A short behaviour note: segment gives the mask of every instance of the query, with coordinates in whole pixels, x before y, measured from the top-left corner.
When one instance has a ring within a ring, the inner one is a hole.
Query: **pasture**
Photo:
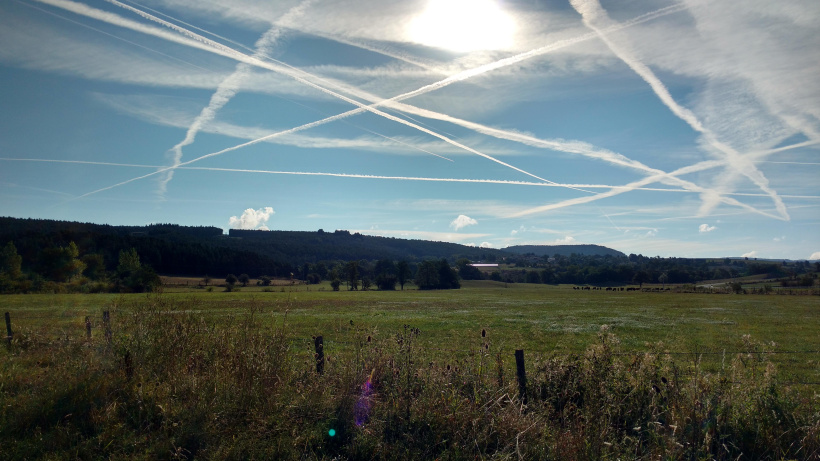
[[[622,352],[642,352],[659,347],[671,354],[695,358],[708,365],[724,359],[722,351],[735,352],[745,347],[744,335],[763,346],[788,375],[802,381],[820,382],[820,353],[793,355],[793,351],[820,351],[820,298],[813,296],[745,295],[587,291],[573,291],[571,286],[558,286],[464,281],[462,290],[405,291],[332,291],[327,283],[319,285],[273,286],[267,291],[253,285],[233,293],[188,289],[168,289],[162,296],[174,301],[180,309],[211,319],[242,315],[252,308],[264,327],[286,324],[288,334],[295,342],[323,334],[329,354],[336,343],[341,349],[370,335],[372,339],[392,338],[405,324],[419,329],[418,347],[464,354],[481,345],[481,330],[485,330],[495,350],[503,351],[511,357],[515,348],[542,355],[580,353],[593,342],[604,324],[619,339]],[[11,311],[16,328],[29,329],[45,336],[63,335],[80,339],[85,332],[85,316],[99,322],[102,310],[115,310],[147,297],[143,294],[121,295],[97,294],[89,295],[17,295],[4,297],[4,310]]]
[[[576,457],[733,457],[751,452],[758,458],[820,454],[820,297],[804,296],[578,291],[570,287],[466,281],[460,291],[332,291],[325,285],[244,288],[237,292],[168,287],[163,294],[15,295],[0,298],[11,317],[14,339],[0,354],[0,440],[15,440],[11,447],[24,457],[74,458],[67,447],[74,446],[88,457],[146,457],[308,458],[523,457],[564,459]],[[513,352],[523,348],[527,369],[527,406],[523,406]],[[324,337],[324,373],[316,373],[314,336]],[[111,311],[111,344],[103,338],[102,311]],[[362,398],[367,406],[367,424],[359,424]],[[28,433],[46,434],[46,444],[40,444]],[[92,339],[86,339],[86,315],[92,323]],[[365,382],[374,388],[363,398]]]

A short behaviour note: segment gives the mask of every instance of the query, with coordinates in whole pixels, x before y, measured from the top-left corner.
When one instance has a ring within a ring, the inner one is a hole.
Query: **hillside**
[[[287,261],[293,264],[315,263],[321,261],[348,260],[373,260],[386,259],[416,262],[428,259],[438,259],[445,258],[453,261],[458,258],[465,257],[472,260],[495,260],[504,257],[505,253],[499,250],[474,247],[451,243],[363,235],[358,233],[351,234],[343,229],[333,232],[315,231],[288,231],[274,230],[268,231],[231,229],[229,233],[229,238],[223,244],[246,251],[255,251],[277,260]]]
[[[518,254],[534,254],[538,256],[552,256],[556,255],[569,256],[573,254],[588,256],[602,256],[627,257],[622,252],[598,245],[518,245],[504,248],[503,251]]]
[[[78,247],[81,255],[98,254],[103,257],[106,270],[112,271],[117,267],[119,251],[136,248],[143,263],[148,264],[160,273],[169,275],[208,274],[215,276],[245,273],[257,275],[286,276],[304,264],[356,260],[406,260],[411,263],[431,259],[445,258],[453,262],[462,256],[474,260],[499,260],[507,254],[497,250],[472,247],[450,243],[368,236],[341,231],[330,232],[268,231],[231,230],[227,237],[220,228],[182,226],[171,224],[154,224],[146,226],[117,226],[61,221],[0,217],[0,247],[11,241],[22,258],[24,270],[40,271],[49,263],[43,259],[42,250],[48,248],[67,247],[72,240]]]

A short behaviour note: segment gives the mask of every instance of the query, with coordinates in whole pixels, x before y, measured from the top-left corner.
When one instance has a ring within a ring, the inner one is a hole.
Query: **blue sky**
[[[112,0],[6,0],[0,6],[0,215],[128,225],[155,223],[294,230],[345,229],[367,234],[446,241],[499,248],[517,244],[601,244],[629,253],[681,257],[740,256],[820,260],[820,4],[815,1],[658,1],[326,0],[280,1],[142,0],[138,3]]]

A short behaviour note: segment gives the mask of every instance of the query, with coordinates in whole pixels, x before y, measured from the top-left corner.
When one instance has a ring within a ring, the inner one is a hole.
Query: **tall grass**
[[[468,344],[463,355],[418,346],[425,333],[409,325],[379,339],[362,329],[350,329],[347,350],[329,354],[323,374],[317,373],[311,343],[290,335],[286,316],[271,326],[263,306],[249,301],[240,314],[219,316],[198,314],[196,301],[154,296],[116,300],[111,307],[115,328],[111,345],[101,337],[91,341],[33,331],[17,332],[10,348],[0,353],[0,448],[5,459],[479,459],[818,459],[820,455],[820,404],[780,382],[776,368],[767,358],[765,345],[749,337],[737,338],[745,353],[726,358],[719,371],[704,372],[696,358],[674,361],[659,343],[643,354],[622,355],[617,338],[604,327],[595,342],[579,355],[527,355],[526,405],[519,394],[511,354],[504,354],[487,334],[460,341]]]

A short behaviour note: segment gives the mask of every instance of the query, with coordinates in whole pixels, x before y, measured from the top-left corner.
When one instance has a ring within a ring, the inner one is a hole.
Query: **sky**
[[[441,241],[496,248],[527,244],[595,244],[647,256],[820,259],[820,3],[815,0],[617,0],[235,0],[228,2],[212,0],[2,0],[0,10],[0,216],[129,225],[161,223],[229,228],[314,231],[343,229],[364,234]]]

